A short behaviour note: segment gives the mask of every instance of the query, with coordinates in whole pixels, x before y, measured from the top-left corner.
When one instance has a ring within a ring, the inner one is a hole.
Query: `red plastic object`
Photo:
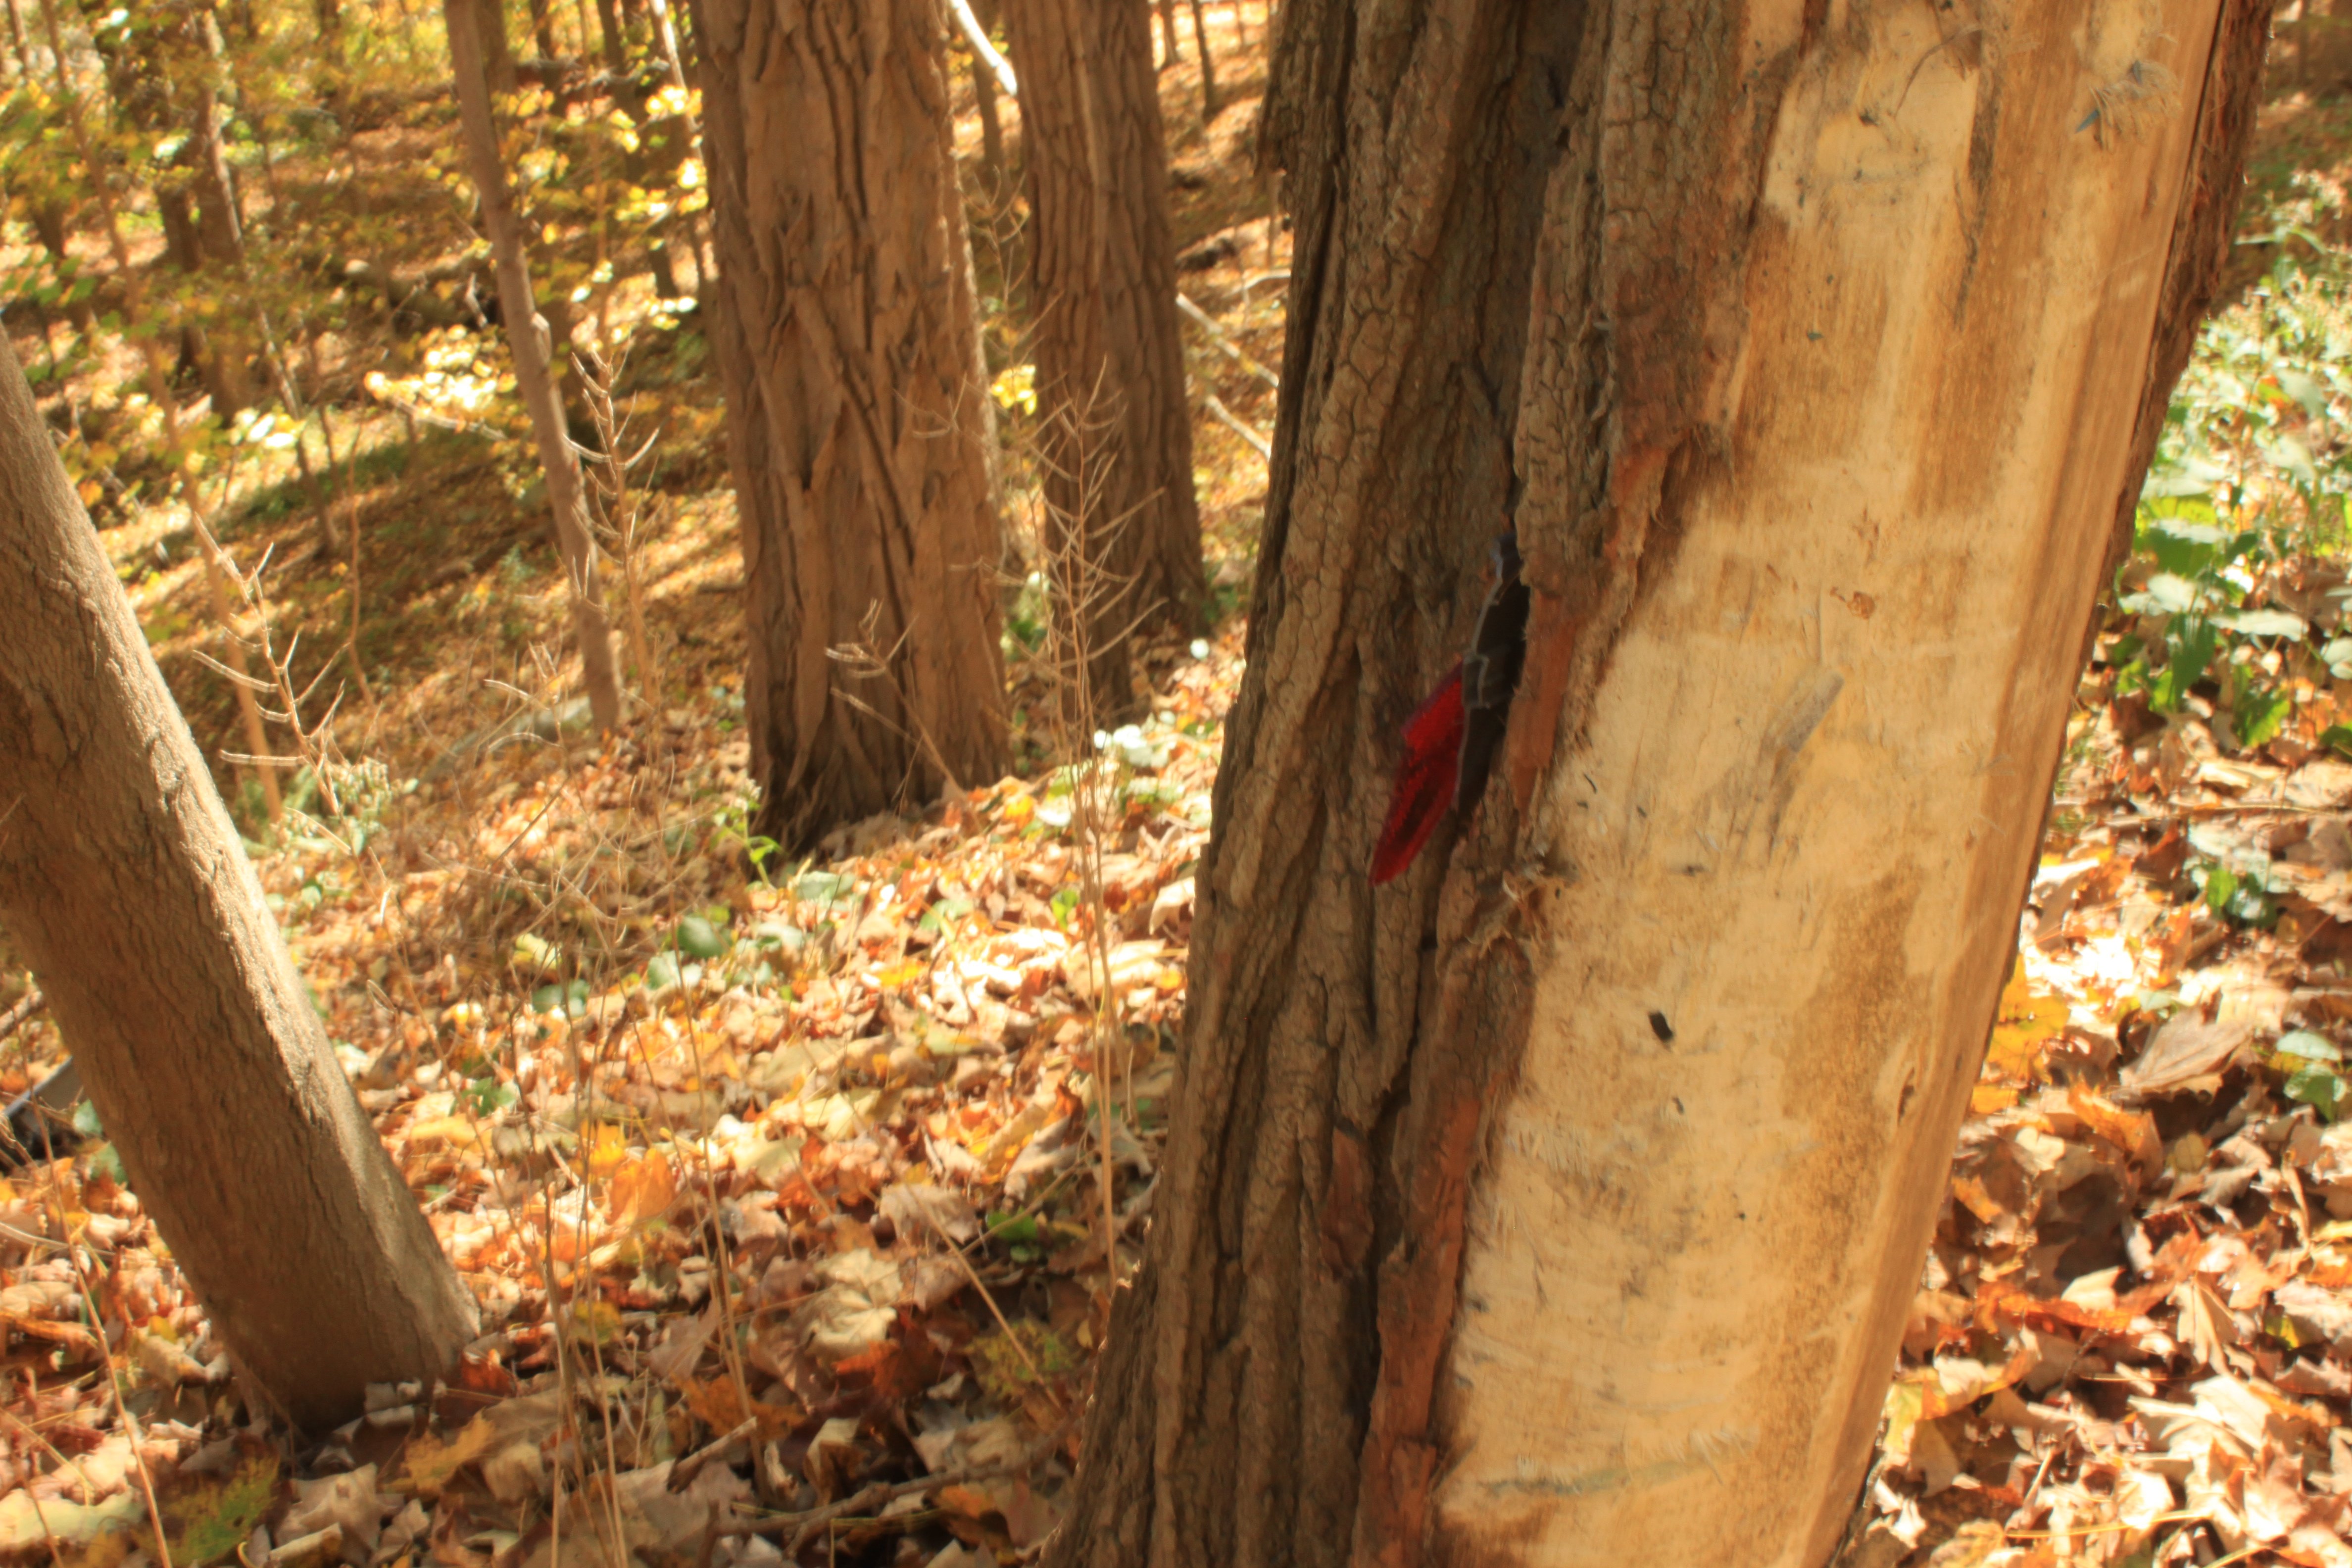
[[[1382,885],[1402,873],[1417,856],[1453,802],[1465,721],[1460,664],[1411,716],[1403,727],[1405,749],[1392,788],[1391,803],[1373,856],[1371,883]]]

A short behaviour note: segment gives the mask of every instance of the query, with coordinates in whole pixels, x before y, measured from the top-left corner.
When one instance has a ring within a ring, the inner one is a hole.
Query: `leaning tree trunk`
[[[1096,701],[1113,713],[1132,704],[1127,637],[1161,628],[1190,636],[1201,616],[1204,587],[1167,195],[1168,179],[1146,7],[1137,0],[1004,0],[1004,13],[1020,83],[1024,175],[1031,205],[1030,254],[1049,560],[1060,580],[1077,583],[1076,635]]]
[[[971,263],[952,158],[941,18],[934,0],[698,0],[695,11],[718,255],[719,351],[745,561],[751,651],[747,691],[762,832],[796,849],[833,826],[960,784],[994,778],[1005,761],[992,423],[980,354]]]
[[[1825,10],[1804,0],[1433,1],[1406,27],[1379,5],[1290,0],[1267,123],[1297,200],[1292,323],[1246,678],[1229,726],[1192,960],[1191,1030],[1146,1268],[1118,1310],[1057,1564],[1822,1563],[1853,1507],[2014,933],[2095,595],[2224,248],[2259,73],[2269,0],[2091,1]],[[1527,669],[1484,808],[1378,892],[1366,877],[1404,716],[1465,644],[1492,536],[1515,521],[1533,595]]]
[[[484,34],[498,26],[496,0],[443,0],[465,142],[495,263],[502,318],[516,369],[518,392],[525,406],[544,471],[556,540],[563,564],[587,695],[596,728],[608,731],[620,721],[622,703],[611,625],[602,600],[597,557],[580,468],[551,366],[551,331],[535,303],[524,240],[508,190],[480,46]]]
[[[0,915],[47,996],[132,1184],[225,1342],[262,1389],[304,1427],[320,1431],[360,1413],[367,1384],[437,1376],[475,1329],[476,1310],[351,1092],[202,759],[162,679],[123,592],[55,455],[12,351],[0,341],[0,624],[8,626],[9,652],[0,674]]]

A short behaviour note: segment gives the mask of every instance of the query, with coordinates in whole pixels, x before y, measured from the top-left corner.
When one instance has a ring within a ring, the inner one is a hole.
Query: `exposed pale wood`
[[[1146,1270],[1116,1310],[1076,1495],[1048,1560],[1066,1564],[1713,1563],[1818,1568],[1852,1507],[2013,935],[2101,569],[2212,273],[2256,96],[2267,0],[2084,0],[1966,6],[1436,0],[1411,20],[1359,0],[1293,0],[1284,8],[1265,127],[1294,202],[1297,257],[1247,675],[1231,720],[1192,952],[1190,1028]],[[1414,871],[1376,894],[1366,879],[1403,716],[1461,652],[1492,534],[1515,521],[1536,606],[1504,764],[1475,818],[1443,830]],[[2085,123],[2104,88],[2170,72],[2181,88],[2132,125]]]

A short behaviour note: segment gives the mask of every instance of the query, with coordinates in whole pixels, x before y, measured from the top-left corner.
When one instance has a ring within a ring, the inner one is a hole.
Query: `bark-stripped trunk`
[[[1104,584],[1079,610],[1094,700],[1114,713],[1132,702],[1127,637],[1161,630],[1191,635],[1205,595],[1167,198],[1167,172],[1146,9],[1133,0],[1005,0],[1004,11],[1021,94],[1024,170],[1031,209],[1029,247],[1049,555],[1061,562],[1082,556],[1085,578]]]
[[[526,247],[509,197],[478,43],[496,26],[496,0],[443,0],[464,136],[497,272],[501,314],[516,369],[518,392],[528,414],[544,472],[556,540],[563,564],[586,691],[596,727],[608,730],[620,721],[622,703],[611,625],[602,600],[598,560],[579,465],[551,365],[551,330],[535,304]]]
[[[1192,957],[1191,1029],[1146,1269],[1118,1311],[1058,1564],[1716,1563],[1811,1568],[1829,1555],[1855,1496],[2010,950],[2102,568],[2218,267],[2254,104],[2268,0],[2069,0],[1840,9],[1793,0],[1706,7],[1681,0],[1435,0],[1422,11],[1290,0],[1267,121],[1297,206],[1291,329],[1247,676],[1230,724]],[[1378,894],[1366,879],[1405,714],[1463,647],[1492,535],[1515,521],[1535,599],[1527,666],[1501,766],[1477,816]]]
[[[761,831],[795,848],[838,824],[996,775],[1005,760],[992,423],[981,363],[971,258],[952,159],[941,17],[930,0],[702,0],[694,7],[719,261],[717,334],[745,559],[751,647],[747,691],[755,767],[762,790]],[[833,655],[856,645],[887,669]]]
[[[0,679],[0,918],[39,980],[134,1185],[225,1341],[264,1390],[306,1427],[320,1431],[359,1413],[366,1384],[438,1375],[475,1328],[476,1310],[350,1090],[204,763],[149,652],[131,609],[55,455],[11,349],[0,342],[0,620],[10,638]]]

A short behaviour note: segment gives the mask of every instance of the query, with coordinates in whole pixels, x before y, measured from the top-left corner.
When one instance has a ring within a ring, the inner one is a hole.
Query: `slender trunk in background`
[[[998,199],[1002,193],[993,188],[1001,185],[1005,173],[1003,136],[995,75],[975,52],[969,51],[976,108],[982,132],[982,167],[991,179],[992,199]]]
[[[1020,85],[1042,457],[1047,468],[1048,555],[1082,555],[1088,574],[1112,588],[1082,610],[1092,694],[1108,717],[1132,707],[1129,637],[1164,631],[1189,637],[1198,626],[1205,592],[1167,199],[1167,168],[1145,7],[1134,0],[1005,0],[1005,14]],[[1080,473],[1100,478],[1090,492]]]
[[[41,0],[58,95],[76,149],[88,171],[122,298],[121,316],[126,336],[137,342],[142,357],[146,393],[163,417],[179,498],[187,510],[205,563],[206,590],[219,627],[250,761],[236,766],[258,779],[268,822],[274,826],[281,817],[283,803],[258,701],[250,681],[245,644],[236,628],[226,582],[232,570],[217,541],[184,437],[184,417],[166,370],[167,354],[159,337],[141,330],[146,323],[142,274],[132,263],[105,160],[66,68],[66,48],[56,0]]]
[[[1173,5],[1173,0],[1156,0],[1156,8],[1161,37],[1161,57],[1155,69],[1164,69],[1178,62],[1181,58]]]
[[[627,76],[628,66],[625,36],[614,0],[594,0],[602,53],[607,72],[617,79]]]
[[[552,9],[549,0],[529,0],[529,15],[534,40],[543,60],[551,61],[559,58],[553,30]]]
[[[797,851],[833,826],[999,775],[1007,757],[997,572],[1001,538],[993,481],[992,408],[981,363],[971,257],[953,163],[942,23],[937,0],[698,0],[694,16],[719,263],[716,331],[745,558],[751,650],[747,693],[754,767],[763,792],[760,830]],[[885,666],[832,657],[856,644]]]
[[[0,337],[0,624],[8,627],[9,653],[0,674],[0,918],[40,983],[132,1184],[223,1340],[264,1393],[310,1432],[321,1432],[360,1413],[368,1384],[436,1377],[476,1330],[476,1309],[356,1102],[200,755],[161,677],[121,587],[56,457],[12,350]]]
[[[472,19],[470,36],[481,49],[482,73],[492,94],[510,94],[518,89],[517,65],[506,23],[505,0],[471,0],[467,7]]]
[[[1191,10],[1202,76],[1204,126],[1214,120],[1222,107],[1215,79],[1213,62],[1207,37],[1202,0],[1191,0]]]
[[[1405,22],[1376,0],[1289,0],[1265,119],[1297,217],[1288,336],[1245,679],[1230,718],[1192,954],[1189,1030],[1144,1269],[1114,1314],[1076,1483],[1049,1565],[1726,1564],[1819,1568],[1853,1509],[2015,934],[2096,597],[2228,242],[2263,58],[2269,0],[2013,0],[1822,12],[1809,0],[1433,0]],[[1367,876],[1406,716],[1464,649],[1496,533],[1515,524],[1534,608],[1502,762],[1475,816],[1444,829],[1408,874],[1375,891]]]
[[[549,328],[535,304],[523,237],[510,203],[480,49],[497,0],[443,0],[464,137],[497,272],[502,320],[516,368],[518,392],[529,416],[545,476],[553,527],[567,581],[586,690],[596,728],[608,731],[618,723],[623,713],[612,630],[602,599],[597,554],[585,502],[582,476],[551,368]]]
[[[27,216],[61,283],[70,283],[79,279],[80,268],[69,251],[70,227],[67,206],[55,203],[29,204]],[[86,335],[93,330],[96,318],[88,296],[77,295],[65,301],[65,312],[78,331]]]

